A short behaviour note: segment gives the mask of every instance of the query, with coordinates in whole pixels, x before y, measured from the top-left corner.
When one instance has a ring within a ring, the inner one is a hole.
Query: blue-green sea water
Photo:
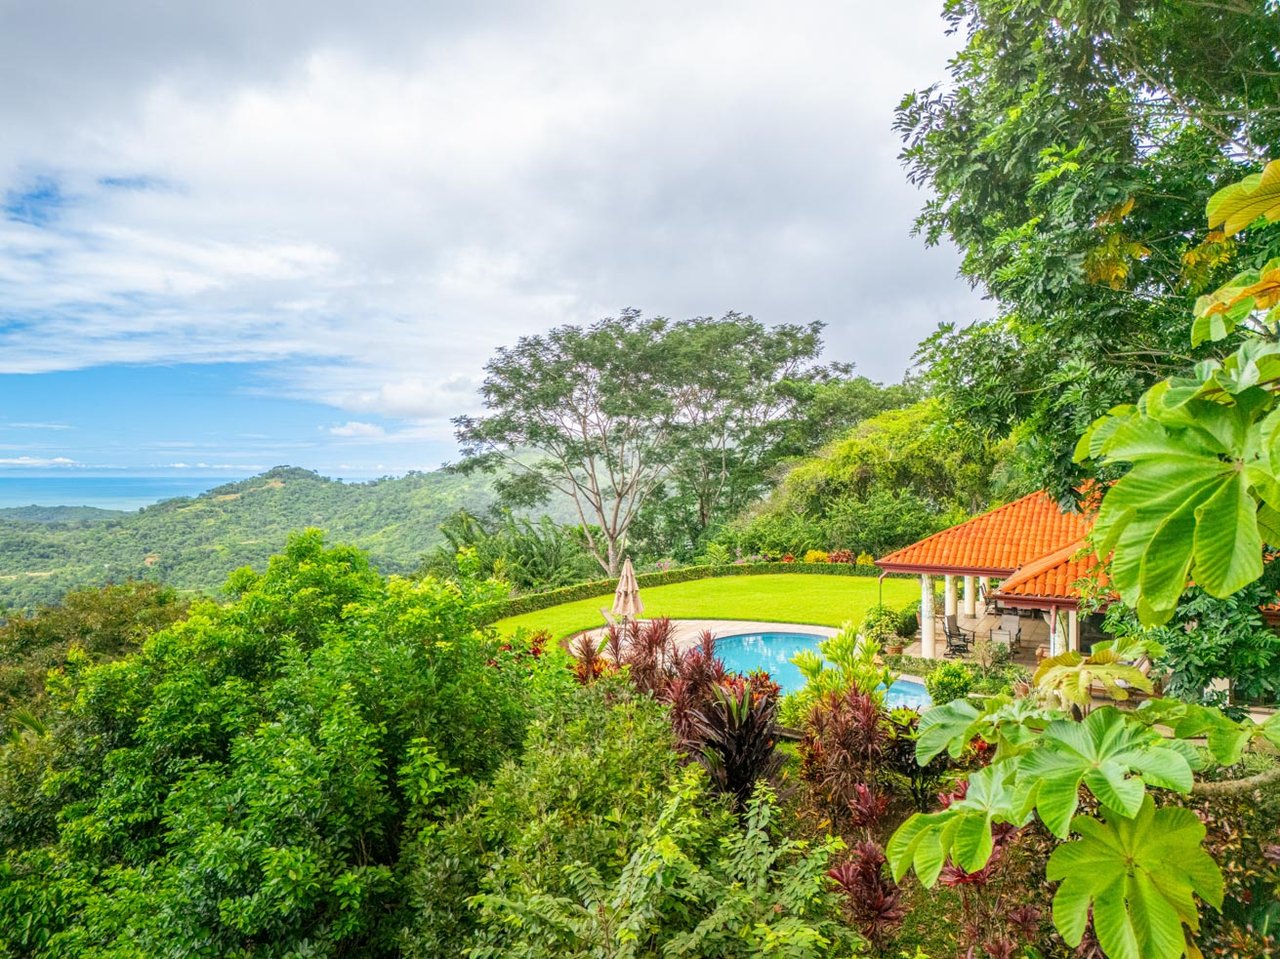
[[[69,476],[44,477],[34,476],[0,476],[0,508],[31,506],[89,506],[105,509],[136,510],[168,498],[198,495],[215,487],[242,478],[237,476]]]

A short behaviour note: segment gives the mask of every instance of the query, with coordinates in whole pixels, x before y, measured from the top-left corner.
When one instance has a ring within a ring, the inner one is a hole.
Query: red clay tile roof
[[[876,561],[885,572],[1007,576],[1025,565],[1077,543],[1088,533],[1092,520],[1081,513],[1064,513],[1047,493],[1040,491],[993,510],[892,553]]]
[[[1097,569],[1099,564],[1095,553],[1085,550],[1085,542],[1081,540],[1027,564],[1002,583],[995,596],[1013,606],[1032,602],[1036,607],[1051,606],[1076,606],[1081,596],[1076,584],[1084,578],[1095,579],[1102,588],[1108,583],[1105,573]]]

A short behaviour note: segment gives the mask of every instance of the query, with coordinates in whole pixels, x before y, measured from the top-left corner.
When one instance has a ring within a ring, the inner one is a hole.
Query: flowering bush
[[[855,559],[853,551],[845,549],[838,549],[829,553],[829,562],[834,563],[853,564]]]
[[[803,562],[808,563],[828,563],[831,561],[829,552],[818,550],[808,550],[804,555]]]
[[[868,552],[864,551],[858,554],[856,558],[856,563],[859,565],[869,566],[874,565],[875,559],[873,555]]]
[[[795,558],[793,554],[787,553],[782,557],[781,562],[785,563],[790,564],[795,562]]]

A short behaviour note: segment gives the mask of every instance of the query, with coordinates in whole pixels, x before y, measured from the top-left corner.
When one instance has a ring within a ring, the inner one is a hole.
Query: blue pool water
[[[766,632],[719,637],[716,641],[716,653],[728,670],[744,674],[756,669],[764,669],[780,686],[783,693],[795,692],[804,686],[804,676],[790,660],[803,649],[817,651],[818,644],[826,637],[814,634],[783,632]],[[909,680],[897,680],[886,693],[886,703],[891,707],[905,706],[915,708],[922,708],[932,704],[926,689],[920,684]]]

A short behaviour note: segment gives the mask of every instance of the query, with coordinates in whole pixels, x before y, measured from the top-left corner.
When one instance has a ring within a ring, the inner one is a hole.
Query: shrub
[[[933,702],[940,705],[965,697],[971,692],[974,682],[974,674],[968,665],[957,661],[949,661],[941,664],[925,677],[925,685]]]
[[[914,603],[910,604],[899,611],[896,633],[899,637],[906,639],[913,637],[919,629],[919,600]]]
[[[892,684],[894,678],[883,666],[879,658],[880,646],[875,640],[860,637],[850,624],[846,624],[841,632],[819,643],[820,654],[811,650],[805,650],[796,655],[792,660],[805,678],[805,686],[786,697],[781,721],[788,726],[801,727],[807,721],[813,708],[823,696],[829,693],[842,694],[848,690],[855,689],[880,701],[884,697],[881,688]]]
[[[830,554],[822,550],[811,550],[805,551],[803,562],[807,564],[824,564],[830,562]]]
[[[829,563],[849,564],[851,565],[855,563],[855,557],[852,551],[847,549],[838,549],[830,552],[829,557]]]
[[[859,632],[864,638],[882,644],[887,640],[897,635],[900,618],[899,613],[888,606],[882,604],[870,606],[859,628]]]
[[[879,763],[888,748],[891,732],[887,716],[878,700],[867,693],[851,688],[841,693],[829,693],[823,696],[813,708],[806,723],[806,731],[800,747],[803,777],[810,786],[815,805],[837,826],[853,825],[858,786],[866,786],[874,781]],[[863,829],[871,824],[862,822]]]
[[[687,788],[673,793],[657,823],[642,831],[623,850],[630,854],[614,879],[586,861],[565,869],[571,891],[565,896],[550,895],[535,887],[504,896],[486,895],[476,899],[485,944],[466,953],[478,959],[502,957],[672,956],[713,956],[731,959],[765,956],[859,955],[860,940],[839,918],[839,900],[824,880],[838,842],[830,839],[811,847],[804,841],[777,838],[776,803],[771,792],[762,787],[751,800],[740,827],[728,827],[692,802]]]
[[[614,674],[589,687],[574,687],[555,699],[531,727],[523,756],[503,766],[491,783],[477,788],[457,817],[417,836],[409,859],[415,864],[408,882],[411,923],[402,942],[408,959],[464,954],[480,916],[465,901],[473,895],[520,896],[534,889],[550,895],[567,895],[573,890],[564,870],[574,863],[589,863],[609,882],[617,880],[636,835],[656,824],[669,792],[685,778],[662,706],[648,697],[635,694],[621,677]],[[716,822],[714,809],[706,809],[710,821]]]
[[[871,566],[875,564],[875,557],[869,553],[864,551],[857,555],[855,564],[867,566]]]
[[[829,871],[828,875],[843,895],[848,913],[866,938],[879,950],[883,951],[892,935],[901,925],[906,914],[901,892],[888,875],[884,848],[868,838],[854,845],[848,860]]]
[[[705,766],[715,789],[731,798],[736,809],[744,811],[757,782],[770,776],[778,769],[781,759],[776,749],[778,738],[777,709],[777,688],[758,690],[755,682],[745,680],[736,683],[728,682],[714,686],[710,703],[695,715],[693,722],[700,748],[698,759]]]

